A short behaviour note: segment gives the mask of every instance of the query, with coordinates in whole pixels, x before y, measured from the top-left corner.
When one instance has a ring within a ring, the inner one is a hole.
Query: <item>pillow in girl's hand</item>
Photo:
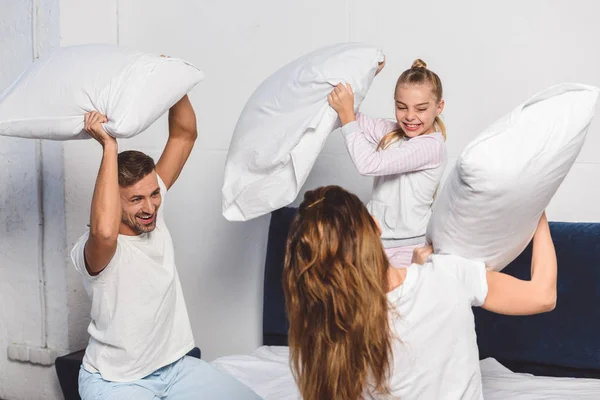
[[[224,183],[222,190],[222,213],[228,220],[237,221],[248,220],[268,213],[293,202],[307,178],[329,134],[336,128],[337,114],[328,104],[327,97],[337,83],[350,83],[354,92],[356,110],[367,94],[380,62],[384,61],[384,54],[378,48],[356,43],[346,43],[319,49],[288,64],[267,78],[255,91],[245,105],[235,128],[226,161]]]

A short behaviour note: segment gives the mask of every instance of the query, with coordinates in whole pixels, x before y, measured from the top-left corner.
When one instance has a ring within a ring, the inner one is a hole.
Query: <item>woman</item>
[[[487,271],[484,264],[449,255],[431,255],[431,246],[415,250],[412,261],[423,265],[406,268],[391,268],[379,237],[381,230],[366,208],[356,196],[337,186],[327,186],[307,192],[289,232],[283,278],[287,310],[290,323],[289,338],[292,368],[304,400],[323,399],[400,398],[405,399],[483,399],[472,306],[480,306],[498,313],[518,315],[541,313],[553,309],[556,298],[556,257],[546,217],[542,214],[533,242],[532,277],[530,281],[522,281],[500,272]]]

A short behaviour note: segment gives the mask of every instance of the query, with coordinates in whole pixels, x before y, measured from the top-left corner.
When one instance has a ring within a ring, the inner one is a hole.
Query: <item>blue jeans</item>
[[[81,367],[79,375],[79,392],[82,400],[102,400],[106,399],[115,400],[198,400],[202,399],[219,400],[255,400],[260,398],[256,393],[233,377],[217,370],[204,361],[192,357],[186,356],[172,363],[137,381],[129,382],[114,382],[103,380],[99,373],[91,373]]]

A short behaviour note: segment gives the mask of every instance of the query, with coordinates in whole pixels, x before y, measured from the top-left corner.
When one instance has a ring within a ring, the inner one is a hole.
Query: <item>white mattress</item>
[[[600,380],[588,379],[538,377],[527,374],[514,373],[503,366],[494,359],[490,358],[481,361],[481,367],[483,380],[484,398],[490,400],[600,400]],[[212,362],[213,366],[234,376],[249,387],[266,400],[299,400],[300,397],[288,364],[289,360],[288,348],[279,346],[262,346],[249,355],[237,355],[222,357]]]

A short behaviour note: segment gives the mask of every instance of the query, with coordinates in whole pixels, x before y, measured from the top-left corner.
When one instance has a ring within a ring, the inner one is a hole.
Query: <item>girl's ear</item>
[[[436,112],[436,116],[442,113],[445,105],[445,101],[443,99],[438,103]]]

